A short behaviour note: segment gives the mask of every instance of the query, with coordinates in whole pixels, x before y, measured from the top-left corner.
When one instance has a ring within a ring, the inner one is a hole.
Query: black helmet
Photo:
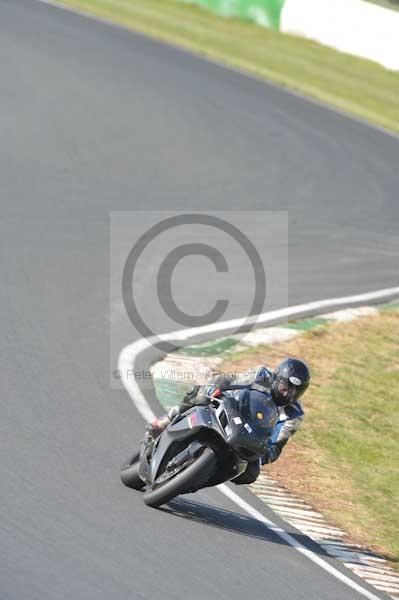
[[[279,364],[273,374],[271,386],[273,397],[277,405],[287,405],[295,403],[302,395],[308,387],[310,380],[310,372],[308,367],[303,361],[293,358],[287,358]]]

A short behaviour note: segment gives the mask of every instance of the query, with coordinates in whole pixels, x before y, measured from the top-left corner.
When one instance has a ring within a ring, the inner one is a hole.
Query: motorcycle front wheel
[[[181,471],[171,479],[165,481],[154,488],[145,492],[143,498],[146,505],[152,507],[156,508],[171,500],[180,494],[187,492],[191,489],[195,489],[199,481],[203,481],[206,475],[210,476],[216,469],[217,464],[215,455],[210,448],[206,448],[199,457],[185,469]]]

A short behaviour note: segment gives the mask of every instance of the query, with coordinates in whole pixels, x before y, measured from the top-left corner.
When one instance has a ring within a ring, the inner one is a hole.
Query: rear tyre
[[[209,478],[216,468],[216,458],[213,452],[210,448],[206,448],[196,460],[185,469],[170,480],[160,485],[153,490],[148,491],[144,493],[144,501],[147,506],[156,508],[176,497],[180,494],[192,489],[196,489],[198,482],[205,478],[207,473]]]
[[[146,485],[139,476],[138,472],[140,464],[139,459],[140,453],[136,451],[122,467],[120,476],[123,484],[128,487],[138,490],[142,489]]]

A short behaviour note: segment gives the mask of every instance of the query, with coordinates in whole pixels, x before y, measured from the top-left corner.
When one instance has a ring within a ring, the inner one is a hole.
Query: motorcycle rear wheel
[[[139,459],[140,455],[140,452],[135,452],[122,467],[120,477],[123,484],[128,487],[138,490],[142,489],[146,485],[139,476],[138,472],[140,463]]]
[[[201,455],[192,463],[186,468],[170,479],[151,490],[145,492],[143,498],[146,505],[152,507],[156,508],[166,503],[182,493],[184,493],[191,489],[195,489],[198,482],[206,471],[213,472],[216,467],[216,456],[210,448],[205,448]]]

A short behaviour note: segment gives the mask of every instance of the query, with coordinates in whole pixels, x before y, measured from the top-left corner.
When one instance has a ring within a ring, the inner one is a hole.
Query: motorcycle
[[[196,406],[182,414],[178,414],[156,439],[147,431],[139,452],[135,452],[123,466],[121,472],[121,479],[124,485],[137,490],[144,489],[143,497],[145,504],[151,507],[158,507],[179,495],[190,493],[231,480],[239,484],[239,478],[245,471],[249,462],[259,460],[267,451],[267,442],[278,419],[278,410],[271,398],[250,389],[244,389],[237,392],[224,392],[219,398],[208,397],[209,404],[205,406]]]

